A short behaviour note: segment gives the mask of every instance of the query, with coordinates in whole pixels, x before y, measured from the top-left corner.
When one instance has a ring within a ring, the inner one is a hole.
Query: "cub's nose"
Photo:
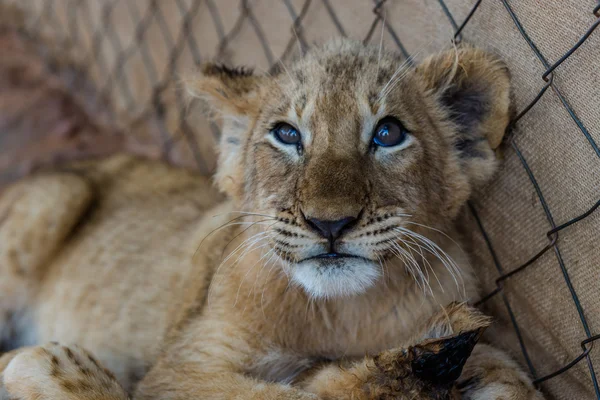
[[[313,218],[305,218],[309,226],[318,233],[325,238],[331,241],[335,241],[341,234],[343,230],[349,229],[356,224],[358,218],[354,217],[346,217],[341,219],[333,221],[327,220],[321,220]]]

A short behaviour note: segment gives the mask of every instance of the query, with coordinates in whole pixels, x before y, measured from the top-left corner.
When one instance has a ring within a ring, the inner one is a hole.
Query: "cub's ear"
[[[436,387],[448,387],[454,384],[456,380],[460,377],[463,368],[473,349],[483,332],[484,328],[481,328],[469,331],[463,332],[456,335],[437,339],[431,339],[424,342],[411,348],[412,358],[411,365],[414,376],[429,385]]]
[[[186,85],[189,92],[192,96],[206,99],[216,112],[220,114],[228,115],[251,116],[256,114],[259,109],[259,97],[261,85],[264,81],[264,77],[254,75],[252,70],[244,67],[231,68],[221,64],[207,63],[201,67],[200,73],[195,76],[191,79],[187,80]]]
[[[261,94],[266,82],[266,77],[254,75],[250,69],[242,68],[233,68],[211,63],[202,66],[200,73],[186,81],[188,91],[192,96],[206,100],[211,112],[222,122],[222,133],[218,148],[219,152],[218,165],[215,177],[216,182],[221,190],[234,198],[242,198],[244,176],[243,159],[245,138],[260,110]]]
[[[457,135],[453,138],[455,147],[472,182],[476,184],[489,179],[495,170],[495,156],[494,151],[501,143],[509,122],[512,110],[510,98],[510,77],[508,69],[502,61],[486,52],[469,47],[460,47],[430,57],[417,67],[417,72],[423,80],[428,91],[434,95],[443,112],[444,116],[454,124]]]

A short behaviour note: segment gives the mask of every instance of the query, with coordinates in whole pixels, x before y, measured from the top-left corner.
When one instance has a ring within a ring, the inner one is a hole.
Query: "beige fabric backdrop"
[[[162,156],[181,164],[195,166],[193,147],[197,144],[202,171],[209,171],[214,164],[214,133],[205,118],[191,105],[185,108],[185,125],[180,120],[181,107],[173,90],[177,78],[194,70],[194,45],[198,48],[203,60],[216,57],[265,70],[283,55],[291,40],[292,52],[297,52],[288,4],[299,14],[305,1],[256,0],[248,2],[251,13],[244,12],[236,0],[195,1],[189,0],[83,0],[85,7],[77,1],[53,1],[52,17],[40,25],[51,38],[79,38],[71,44],[78,62],[91,65],[90,76],[101,89],[110,72],[120,65],[123,72],[114,78],[106,94],[120,113],[119,126],[139,151]],[[551,89],[519,122],[515,138],[537,181],[557,225],[583,213],[600,198],[600,160]],[[580,343],[586,337],[553,248],[531,266],[505,282],[505,292],[520,327],[538,377],[549,374],[582,354]],[[510,147],[505,150],[505,164],[497,179],[474,202],[504,271],[510,271],[525,262],[548,243],[545,233],[551,228],[534,189],[515,151]],[[545,84],[541,77],[545,69],[528,46],[500,0],[484,0],[463,32],[465,40],[499,53],[507,62],[512,72],[517,110],[522,110]],[[511,6],[534,42],[551,64],[568,51],[597,19],[592,12],[597,3],[592,0],[510,0]],[[600,211],[560,233],[557,245],[593,334],[600,332]],[[384,5],[385,19],[410,53],[418,58],[448,46],[454,30],[438,0],[390,0]],[[600,143],[600,29],[586,43],[555,71],[555,82],[596,141]],[[311,44],[340,34],[336,21],[348,36],[364,39],[376,17],[372,10],[374,3],[367,0],[312,0],[296,33]],[[557,399],[596,399],[585,358],[568,372],[543,384],[543,389]],[[469,217],[476,258],[474,262],[483,277],[485,291],[492,291],[499,274],[474,219]],[[523,359],[501,295],[486,304],[506,329],[497,339],[517,357]],[[445,0],[458,24],[465,19],[475,0]],[[145,71],[149,59],[155,67],[157,77],[165,77],[165,90],[152,100],[156,81]],[[146,18],[146,29],[136,30],[135,21],[140,21],[152,3],[161,11]],[[19,1],[37,11],[46,9],[51,0],[23,0]],[[165,126],[153,111],[157,100],[166,107]],[[89,56],[99,31],[105,39],[99,42],[97,58]],[[392,36],[386,29],[384,39],[386,46],[397,48]],[[595,348],[590,354],[599,369],[600,355]],[[128,86],[134,100],[130,108],[124,88]],[[378,23],[371,40],[379,41],[381,27]],[[270,52],[265,53],[259,37],[263,33]],[[223,48],[219,28],[230,39]],[[181,52],[173,53],[173,43],[181,43]],[[110,14],[102,13],[107,5],[115,6]],[[174,53],[176,62],[170,71],[169,60]],[[186,28],[185,17],[195,12]],[[135,43],[136,34],[142,37],[141,46]],[[115,37],[123,49],[114,48]],[[165,148],[163,133],[170,138]],[[217,13],[222,24],[213,22]],[[261,25],[258,34],[253,21]],[[193,39],[185,38],[187,28]],[[132,125],[133,117],[142,116]],[[330,9],[338,20],[331,19]]]

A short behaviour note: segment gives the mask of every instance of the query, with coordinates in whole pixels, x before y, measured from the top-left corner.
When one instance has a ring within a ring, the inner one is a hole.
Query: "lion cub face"
[[[256,76],[245,70],[206,64],[201,76],[192,82],[191,89],[197,95],[208,98],[223,120],[224,127],[216,182],[245,210],[275,217],[265,236],[291,278],[313,296],[324,297],[356,294],[373,285],[382,275],[382,260],[396,258],[397,271],[405,272],[401,259],[411,242],[417,243],[421,225],[443,230],[454,219],[474,188],[488,180],[495,170],[494,148],[499,145],[509,120],[509,76],[502,63],[479,50],[462,48],[431,57],[416,68],[410,67],[393,54],[343,39],[312,51],[297,62],[270,76]]]

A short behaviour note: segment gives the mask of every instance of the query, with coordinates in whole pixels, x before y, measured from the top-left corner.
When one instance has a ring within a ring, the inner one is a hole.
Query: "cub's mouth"
[[[367,260],[366,258],[351,254],[346,253],[334,252],[327,252],[329,253],[324,253],[309,257],[299,261],[300,262],[316,259],[315,260],[323,259],[324,260],[333,259],[354,258],[362,259]]]

